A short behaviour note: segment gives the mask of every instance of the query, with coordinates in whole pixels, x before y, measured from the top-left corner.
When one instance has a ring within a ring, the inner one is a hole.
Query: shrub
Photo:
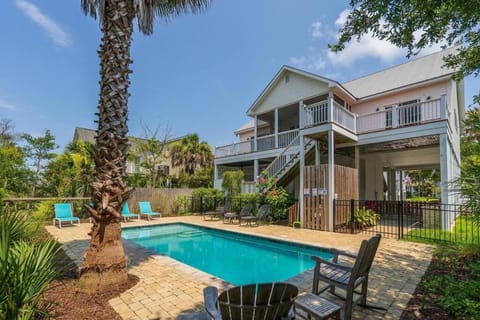
[[[354,222],[355,227],[360,228],[365,228],[373,226],[375,226],[380,218],[380,215],[375,212],[374,210],[365,208],[366,207],[361,207],[363,208],[356,209],[354,213],[353,224]],[[351,222],[353,221],[349,220],[349,224],[353,223]]]
[[[229,196],[234,196],[240,193],[241,193],[241,188],[242,182],[244,178],[244,174],[242,170],[237,170],[235,171],[227,171],[222,174],[222,189],[225,190],[226,194]]]
[[[0,216],[0,319],[33,319],[40,315],[47,315],[47,312],[40,305],[40,300],[43,293],[46,289],[49,282],[55,278],[57,274],[54,264],[54,257],[57,252],[55,242],[51,240],[35,245],[25,239],[27,232],[28,224],[20,214],[16,213],[10,213],[3,211]]]
[[[176,196],[173,203],[172,208],[172,213],[176,215],[183,215],[190,212],[191,208],[191,200],[192,198],[188,196]]]
[[[288,194],[283,187],[274,187],[266,193],[265,202],[271,205],[272,209],[271,210],[271,215],[274,220],[279,220],[287,218],[288,214],[287,210],[288,198]]]
[[[197,212],[214,210],[216,205],[217,206],[223,203],[224,195],[223,191],[218,189],[212,188],[197,188],[192,193],[193,208],[193,212]]]
[[[232,198],[231,197],[232,202],[232,206],[231,210],[235,212],[239,212],[241,209],[243,207],[249,203],[252,203],[254,207],[254,214],[256,211],[257,207],[260,202],[260,198],[258,194],[259,193],[243,193],[245,194],[240,194]]]
[[[44,200],[46,201],[41,201],[36,207],[32,214],[32,218],[37,221],[39,222],[43,222],[48,221],[53,219],[54,215],[54,205],[55,203],[59,203],[61,201],[53,200]]]

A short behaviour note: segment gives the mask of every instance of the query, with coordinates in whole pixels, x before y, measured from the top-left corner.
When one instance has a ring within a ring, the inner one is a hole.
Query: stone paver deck
[[[141,278],[139,283],[119,296],[109,301],[111,305],[123,319],[173,319],[182,313],[203,310],[203,288],[210,285],[224,287],[230,285],[217,278],[165,256],[156,255],[129,241],[124,241],[124,247],[130,261],[129,272]],[[430,262],[432,246],[382,238],[370,275],[368,293],[368,304],[383,307],[386,311],[368,309],[357,306],[354,309],[353,319],[398,319]],[[198,216],[160,218],[150,221],[128,222],[123,224],[123,227],[181,222],[285,240],[314,245],[326,248],[336,248],[356,253],[362,240],[370,235],[354,235],[324,232],[273,225],[263,225],[252,227],[224,224],[220,221],[205,221]],[[59,228],[51,226],[45,228],[60,242],[68,255],[79,265],[89,241],[88,233],[91,225],[83,222],[80,226],[75,226]],[[312,270],[290,280],[303,291],[311,292]],[[325,293],[323,295],[332,300],[331,294]]]

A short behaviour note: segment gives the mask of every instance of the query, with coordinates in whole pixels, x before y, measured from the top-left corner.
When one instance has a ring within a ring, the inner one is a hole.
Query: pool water
[[[165,255],[236,285],[278,281],[284,281],[314,267],[314,262],[311,258],[312,254],[328,259],[332,258],[332,254],[325,250],[311,246],[295,244],[258,237],[194,226],[181,223],[176,223],[149,227],[127,228],[122,231],[123,237],[160,254]]]

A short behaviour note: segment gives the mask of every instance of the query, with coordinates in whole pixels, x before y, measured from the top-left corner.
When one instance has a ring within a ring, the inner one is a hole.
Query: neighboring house
[[[439,169],[441,173],[441,202],[447,204],[455,203],[455,194],[449,190],[449,182],[460,174],[460,127],[464,114],[464,95],[463,82],[452,79],[453,71],[444,67],[443,57],[455,49],[448,49],[344,83],[287,66],[283,66],[247,111],[247,115],[254,119],[234,132],[240,138],[238,143],[216,147],[215,154],[215,186],[220,188],[222,174],[225,170],[240,169],[245,172],[246,190],[252,190],[253,183],[261,171],[265,170],[299,200],[300,212],[305,213],[307,204],[311,196],[322,195],[326,210],[325,229],[333,230],[333,201],[335,197],[339,199],[384,200],[404,200],[403,171],[417,169]]]
[[[180,167],[171,167],[171,159],[169,156],[167,150],[166,156],[158,168],[161,173],[174,179],[178,179],[182,168]],[[91,129],[83,128],[76,127],[74,134],[73,141],[86,141],[90,142],[94,144],[95,140],[96,131]],[[146,170],[138,165],[143,161],[139,158],[135,163],[127,159],[126,170],[127,174],[143,173]],[[137,140],[144,141],[145,139],[134,137],[129,137],[130,148],[135,150],[135,141]],[[180,140],[185,136],[175,138],[166,141],[167,145]]]

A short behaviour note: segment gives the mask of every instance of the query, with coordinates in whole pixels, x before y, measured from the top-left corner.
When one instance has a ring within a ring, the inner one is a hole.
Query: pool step
[[[193,231],[185,231],[177,234],[178,237],[185,238],[190,238],[199,236],[203,235],[203,231],[195,230],[191,230]]]

